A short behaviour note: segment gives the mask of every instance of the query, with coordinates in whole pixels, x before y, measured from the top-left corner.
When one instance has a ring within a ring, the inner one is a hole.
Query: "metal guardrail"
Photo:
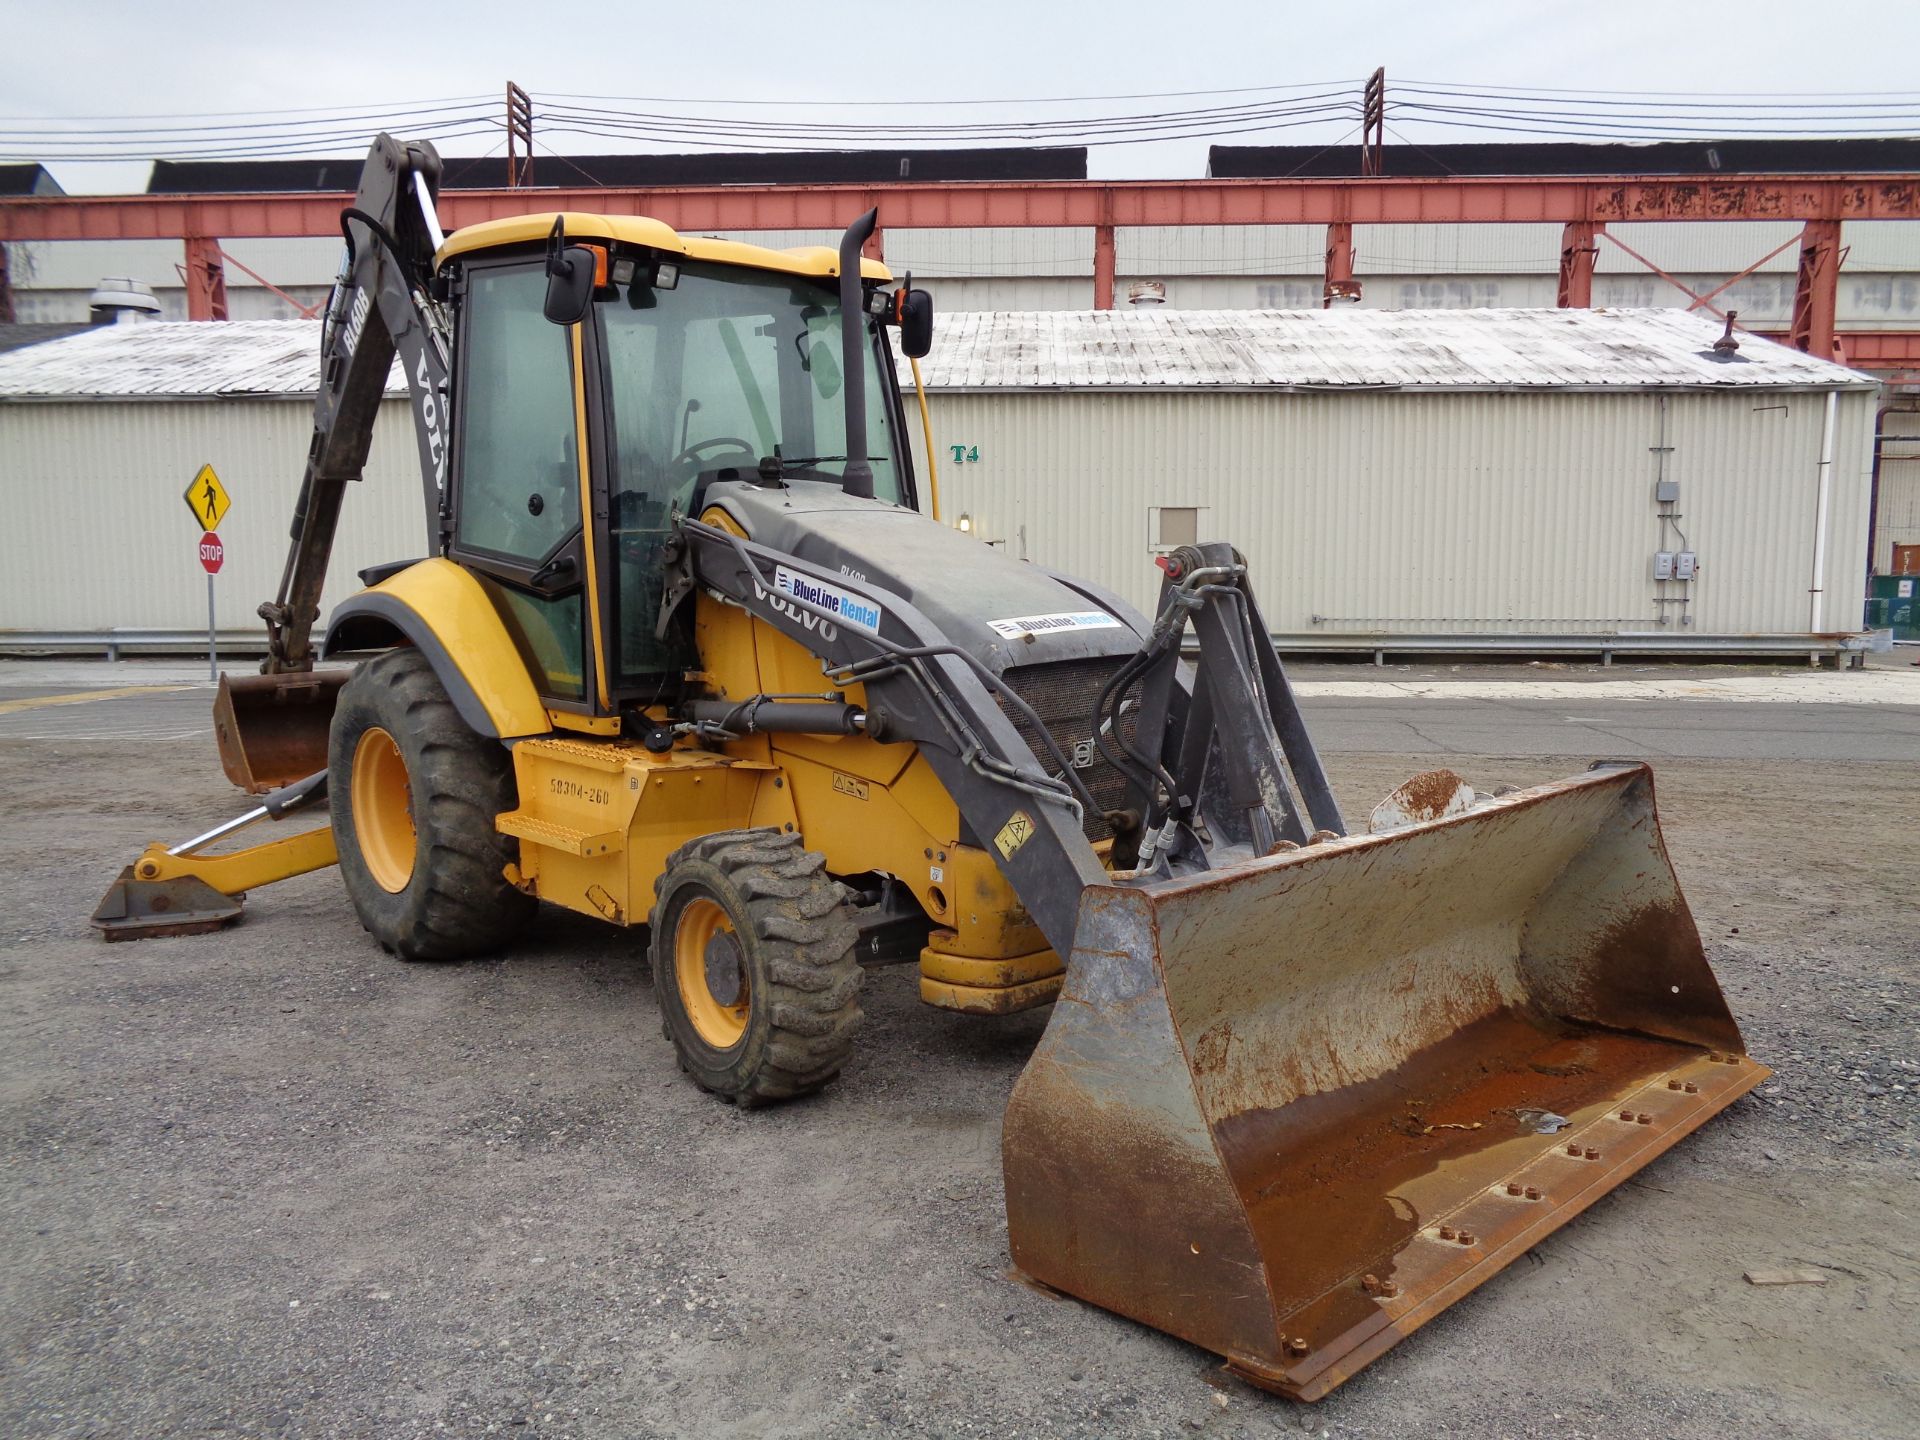
[[[1573,656],[1594,658],[1609,666],[1617,655],[1678,659],[1725,659],[1806,658],[1811,665],[1830,659],[1838,668],[1847,659],[1858,669],[1871,642],[1868,634],[1681,634],[1630,632],[1583,635],[1512,633],[1373,633],[1333,634],[1294,633],[1273,635],[1275,646],[1284,655],[1370,655],[1375,665],[1385,665],[1387,655],[1504,655],[1520,658]]]
[[[116,628],[91,631],[44,631],[0,630],[0,655],[33,656],[104,654],[108,660],[118,660],[124,655],[206,655],[209,640],[205,630],[171,630],[132,628]],[[218,631],[216,638],[218,652],[223,655],[265,655],[267,647],[265,631]]]

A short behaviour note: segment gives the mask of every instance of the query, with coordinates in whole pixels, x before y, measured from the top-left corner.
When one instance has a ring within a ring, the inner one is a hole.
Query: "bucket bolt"
[[[1305,1356],[1311,1348],[1309,1341],[1303,1337],[1295,1337],[1289,1341],[1287,1347],[1290,1354],[1296,1357]]]
[[[1690,1094],[1698,1094],[1698,1085],[1693,1082],[1687,1082],[1684,1086],[1685,1093]]]
[[[1636,1123],[1643,1125],[1649,1125],[1652,1121],[1652,1116],[1646,1112],[1639,1112],[1635,1117]]]

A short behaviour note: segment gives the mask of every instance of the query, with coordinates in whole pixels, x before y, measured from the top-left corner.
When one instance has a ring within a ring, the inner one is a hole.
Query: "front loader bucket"
[[[1211,1349],[1257,1385],[1316,1400],[1752,1088],[1769,1072],[1747,1059],[1662,845],[1648,770],[1634,765],[1516,793],[1464,813],[1384,834],[1336,840],[1211,873],[1137,888],[1097,886],[1084,896],[1061,1001],[1007,1108],[1003,1141],[1010,1242],[1016,1265],[1035,1279]]]
[[[349,673],[345,669],[221,678],[214,709],[215,732],[222,765],[229,779],[247,793],[261,794],[286,786],[327,767],[329,727],[337,696]]]

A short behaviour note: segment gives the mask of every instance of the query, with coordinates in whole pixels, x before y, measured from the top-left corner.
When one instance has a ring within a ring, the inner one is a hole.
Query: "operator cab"
[[[917,509],[917,495],[887,330],[903,323],[909,353],[924,354],[932,315],[926,292],[882,289],[890,275],[875,261],[862,263],[859,364],[867,397],[863,444],[848,447],[848,368],[836,255],[825,248],[787,251],[681,236],[655,221],[562,214],[491,222],[455,234],[441,251],[439,276],[454,310],[456,360],[446,553],[483,579],[551,709],[597,717],[671,698],[691,658],[682,625],[656,637],[669,542],[681,518],[699,515],[708,485],[738,479],[773,486],[846,482],[850,453],[865,454],[875,502]]]

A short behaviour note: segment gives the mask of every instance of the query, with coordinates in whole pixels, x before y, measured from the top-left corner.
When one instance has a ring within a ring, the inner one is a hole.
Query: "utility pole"
[[[506,86],[507,184],[510,189],[532,185],[533,141],[533,115],[531,99],[526,91],[510,80]]]
[[[1385,101],[1385,77],[1384,66],[1375,70],[1366,82],[1363,94],[1363,128],[1361,158],[1361,174],[1365,177],[1377,177],[1383,174],[1384,111]]]

